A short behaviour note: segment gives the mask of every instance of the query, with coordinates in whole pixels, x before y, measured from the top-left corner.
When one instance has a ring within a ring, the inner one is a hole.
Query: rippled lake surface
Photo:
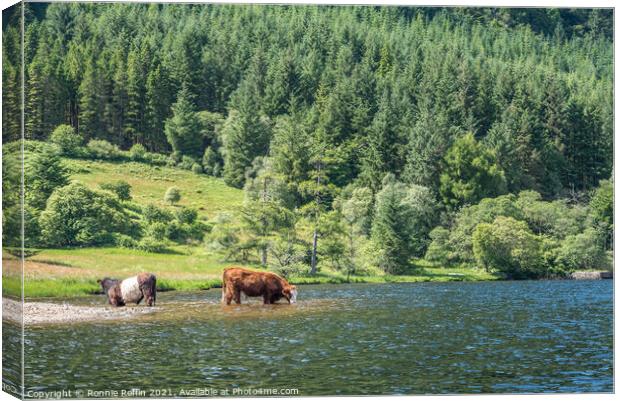
[[[300,286],[299,304],[263,306],[256,301],[246,305],[225,307],[219,304],[220,291],[158,294],[158,309],[153,313],[126,321],[36,327],[25,333],[26,391],[83,390],[123,390],[138,388],[150,394],[152,389],[164,389],[179,397],[181,390],[220,389],[297,388],[300,395],[361,394],[613,392],[613,282],[607,281],[553,281]],[[80,300],[84,303],[105,303],[99,296]]]

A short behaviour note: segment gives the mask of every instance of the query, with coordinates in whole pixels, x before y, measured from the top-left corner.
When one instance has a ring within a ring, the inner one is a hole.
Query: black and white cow
[[[153,306],[156,298],[156,276],[150,273],[141,273],[135,276],[122,280],[107,278],[97,281],[101,286],[104,292],[108,297],[109,303],[114,306],[124,306],[128,303],[134,303],[139,304],[144,298],[147,306]]]

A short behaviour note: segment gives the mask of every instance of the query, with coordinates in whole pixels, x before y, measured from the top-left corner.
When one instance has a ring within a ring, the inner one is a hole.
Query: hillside
[[[420,276],[419,264],[489,272],[508,279],[561,278],[577,270],[610,269],[613,246],[613,19],[612,10],[479,9],[391,7],[194,6],[123,4],[80,5],[57,3],[43,7],[27,5],[24,22],[14,18],[4,28],[4,85],[10,95],[24,65],[25,105],[10,96],[3,100],[3,144],[23,145],[17,139],[26,137],[25,200],[20,202],[19,160],[15,156],[3,171],[4,246],[45,249],[30,260],[86,269],[100,263],[97,273],[123,274],[142,269],[170,272],[173,280],[184,271],[227,263],[254,264],[300,280],[322,280],[321,275],[347,277]],[[25,26],[29,51],[21,54],[19,28]],[[166,255],[177,255],[184,260],[166,263]],[[187,255],[201,255],[198,261],[187,261]]]
[[[166,206],[163,198],[167,189],[172,186],[179,188],[181,192],[180,206],[195,208],[201,217],[213,218],[218,212],[238,210],[243,201],[243,191],[228,186],[220,179],[175,168],[148,165],[143,163],[131,162],[116,163],[103,161],[87,160],[65,159],[65,163],[71,170],[71,179],[79,181],[94,189],[99,187],[99,184],[122,180],[128,182],[132,188],[131,192],[133,200],[140,205],[146,205],[152,203],[162,207]]]

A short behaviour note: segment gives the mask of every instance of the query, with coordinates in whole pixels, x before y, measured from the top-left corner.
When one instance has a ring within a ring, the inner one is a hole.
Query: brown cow
[[[241,292],[247,296],[252,297],[262,296],[264,304],[272,304],[282,298],[286,298],[289,303],[296,303],[297,290],[295,286],[290,284],[283,278],[273,273],[267,272],[258,272],[236,267],[224,268],[222,284],[222,303],[229,305],[233,299],[237,304],[241,304]]]
[[[118,280],[107,278],[97,281],[101,286],[104,292],[108,297],[109,303],[114,306],[125,306],[126,303],[134,303],[139,304],[145,298],[147,306],[153,306],[156,298],[156,276],[150,273],[141,273],[135,276],[122,280]]]

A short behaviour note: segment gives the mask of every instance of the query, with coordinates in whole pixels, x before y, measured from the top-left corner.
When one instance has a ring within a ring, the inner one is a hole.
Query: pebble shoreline
[[[130,307],[114,308],[110,306],[81,306],[64,303],[32,302],[26,302],[22,305],[19,301],[3,297],[3,318],[16,323],[21,324],[23,315],[23,323],[26,325],[31,325],[53,323],[72,323],[93,321],[125,319],[138,315],[142,315],[154,312],[160,308],[154,307]]]

